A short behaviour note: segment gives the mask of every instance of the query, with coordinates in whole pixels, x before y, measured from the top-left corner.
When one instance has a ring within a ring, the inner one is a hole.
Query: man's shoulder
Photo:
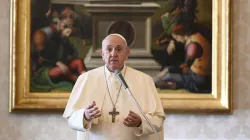
[[[80,75],[80,77],[96,77],[101,76],[104,74],[102,72],[104,68],[104,66],[102,66],[97,68],[96,68],[88,71]]]
[[[92,74],[96,75],[97,74],[103,74],[104,70],[104,66],[102,66],[97,68],[96,68],[88,71],[87,73],[92,75]]]
[[[136,75],[136,77],[143,77],[152,79],[152,77],[147,74],[143,72],[130,67],[128,67],[128,69],[131,73],[132,75]]]

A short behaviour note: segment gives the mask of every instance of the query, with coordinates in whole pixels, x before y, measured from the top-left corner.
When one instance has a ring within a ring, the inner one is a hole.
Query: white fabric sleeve
[[[142,119],[142,123],[139,127],[135,127],[134,130],[134,134],[137,136],[149,135],[154,133],[154,132],[148,123],[143,117]],[[146,114],[146,115],[149,119],[153,125],[157,132],[161,131],[163,126],[162,125],[164,121],[164,117],[157,116],[153,116],[149,114]]]
[[[146,111],[148,113],[145,113],[145,114],[153,125],[153,126],[157,132],[161,131],[162,130],[164,121],[166,116],[165,115],[163,108],[162,103],[158,95],[158,93],[156,89],[152,78],[144,81],[148,81],[144,83],[148,84],[146,85],[148,88],[148,94],[149,98],[153,101],[150,104],[151,108],[153,105],[153,109]],[[134,130],[134,134],[137,136],[142,136],[149,135],[154,133],[153,129],[151,128],[147,121],[143,116],[144,115],[140,115],[141,117],[142,123],[140,127],[135,127]]]
[[[91,129],[92,121],[87,121],[84,117],[84,113],[85,109],[79,109],[81,110],[74,111],[70,117],[68,119],[68,123],[71,128],[78,131],[89,131],[87,130]]]
[[[137,136],[141,136],[143,133],[143,129],[142,125],[144,124],[140,123],[142,124],[138,127],[135,127],[134,130],[135,135]]]

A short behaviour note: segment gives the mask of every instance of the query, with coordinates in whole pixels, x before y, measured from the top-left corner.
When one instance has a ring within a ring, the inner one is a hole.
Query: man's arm
[[[153,101],[154,102],[150,105],[154,106],[150,111],[145,114],[151,122],[156,130],[158,132],[162,130],[163,124],[164,121],[166,116],[163,109],[162,103],[158,95],[158,93],[155,87],[153,80],[150,77],[150,79],[147,83],[146,87],[151,87],[147,90],[151,93],[148,94]],[[154,132],[146,120],[142,115],[140,115],[141,117],[142,122],[140,126],[134,128],[134,132],[136,136],[143,136],[153,134]]]
[[[68,123],[71,128],[75,130],[82,131],[86,131],[90,129],[91,129],[92,119],[93,119],[97,118],[101,116],[101,113],[97,106],[96,108],[96,104],[94,101],[92,104],[88,105],[85,109],[81,109],[73,112],[71,116],[68,119]]]
[[[135,127],[134,130],[135,135],[138,136],[149,135],[154,133],[153,129],[150,126],[147,121],[143,118],[142,117],[142,122],[140,126],[139,127]],[[153,126],[156,130],[158,132],[162,130],[163,124],[165,117],[164,117],[161,115],[153,115],[149,113],[145,115],[149,118],[149,119],[153,125]]]
[[[87,130],[91,129],[91,127],[92,121],[89,121],[85,119],[84,115],[85,109],[79,109],[81,110],[74,111],[70,117],[68,119],[68,123],[71,128],[78,131],[89,131]]]

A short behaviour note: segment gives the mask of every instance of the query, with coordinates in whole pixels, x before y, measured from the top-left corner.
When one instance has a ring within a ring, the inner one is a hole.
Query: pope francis
[[[150,126],[140,113],[140,112],[133,100],[126,92],[119,81],[115,76],[114,71],[119,69],[127,83],[135,98],[148,118],[152,122],[153,126],[158,132],[162,130],[165,114],[159,97],[152,78],[149,76],[141,72],[127,66],[124,63],[128,58],[130,51],[128,47],[125,38],[119,34],[109,34],[102,42],[102,48],[101,53],[102,57],[105,62],[104,66],[91,70],[79,76],[79,77],[71,93],[70,97],[63,115],[63,117],[67,118],[69,126],[73,129],[77,130],[77,140],[155,140],[157,136],[153,135],[154,132]]]

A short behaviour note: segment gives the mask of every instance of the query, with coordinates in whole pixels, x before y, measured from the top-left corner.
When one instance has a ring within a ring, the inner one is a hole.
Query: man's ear
[[[101,49],[100,53],[102,57],[103,61],[104,59],[104,55],[102,49]]]
[[[126,60],[127,60],[130,54],[130,49],[127,49],[126,54],[126,58],[127,56]]]
[[[129,50],[128,48],[126,53],[128,57],[130,54],[130,49]]]

